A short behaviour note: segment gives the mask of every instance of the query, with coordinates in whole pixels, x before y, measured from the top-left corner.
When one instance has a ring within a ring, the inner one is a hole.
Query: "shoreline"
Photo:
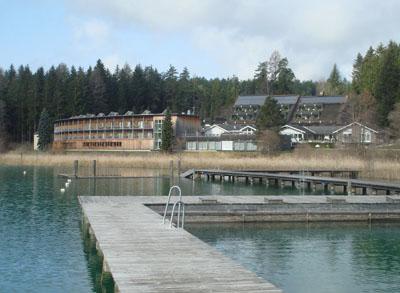
[[[300,150],[291,152],[272,155],[265,155],[257,153],[244,153],[232,152],[228,153],[216,152],[187,152],[168,154],[149,152],[121,153],[85,152],[54,153],[46,152],[20,152],[16,151],[0,154],[0,164],[11,166],[27,166],[72,167],[74,160],[79,160],[80,166],[90,166],[92,161],[96,160],[98,165],[104,167],[169,169],[172,160],[176,169],[179,159],[182,171],[194,168],[224,169],[231,170],[267,170],[280,170],[284,169],[305,170],[311,169],[332,170],[360,170],[360,178],[375,179],[393,181],[400,181],[400,161],[398,157],[398,152],[393,151],[386,153],[381,153],[374,150],[362,155],[341,150]]]

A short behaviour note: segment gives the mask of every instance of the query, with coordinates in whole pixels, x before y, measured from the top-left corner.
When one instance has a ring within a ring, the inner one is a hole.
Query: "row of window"
[[[122,142],[112,142],[109,141],[105,142],[84,142],[83,145],[85,147],[120,147],[122,146]]]
[[[200,150],[205,151],[209,150],[214,151],[256,151],[257,147],[256,143],[252,141],[190,141],[186,143],[186,150]]]
[[[130,132],[120,133],[122,132],[116,133],[98,133],[100,134],[93,133],[89,135],[55,135],[54,138],[55,141],[66,140],[89,139],[123,139],[121,138],[130,139],[146,139],[153,138],[153,133],[150,131],[146,132]]]

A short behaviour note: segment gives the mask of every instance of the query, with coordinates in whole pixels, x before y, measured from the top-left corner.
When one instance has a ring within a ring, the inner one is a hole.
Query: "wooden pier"
[[[193,169],[182,173],[181,177],[190,178],[199,178],[204,177],[208,180],[216,180],[225,181],[225,180],[233,182],[241,180],[250,183],[259,182],[268,185],[272,184],[276,186],[284,187],[288,184],[293,187],[306,188],[310,190],[322,189],[326,192],[331,191],[336,191],[337,188],[341,188],[341,192],[349,194],[374,195],[382,193],[383,195],[400,194],[400,184],[396,183],[372,181],[349,178],[335,177],[327,177],[298,174],[277,173],[265,172],[245,171],[213,170]]]
[[[161,216],[143,204],[148,203],[165,203],[167,197],[97,197],[78,197],[83,211],[83,228],[87,230],[91,238],[95,242],[98,252],[103,258],[103,271],[111,273],[113,279],[116,292],[283,292],[274,286],[247,270],[194,236],[182,229],[169,228],[169,223],[163,224]]]

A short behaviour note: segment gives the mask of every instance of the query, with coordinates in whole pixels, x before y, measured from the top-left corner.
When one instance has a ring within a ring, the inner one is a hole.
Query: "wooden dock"
[[[78,197],[83,211],[84,229],[87,229],[94,241],[99,252],[103,257],[103,271],[110,272],[113,278],[116,292],[282,292],[279,289],[247,270],[194,236],[182,229],[169,228],[169,223],[163,224],[161,216],[143,204],[148,203],[165,203],[167,197]]]
[[[216,180],[217,178],[221,181],[226,180],[233,182],[243,180],[247,183],[261,182],[267,185],[272,184],[283,187],[288,183],[293,187],[300,187],[315,190],[319,187],[326,191],[334,191],[338,187],[342,188],[342,192],[349,194],[375,195],[382,191],[384,195],[400,194],[400,183],[381,182],[348,178],[314,176],[298,174],[275,173],[246,171],[216,170],[201,170],[191,169],[181,175],[186,178],[199,178],[204,177],[208,180]]]

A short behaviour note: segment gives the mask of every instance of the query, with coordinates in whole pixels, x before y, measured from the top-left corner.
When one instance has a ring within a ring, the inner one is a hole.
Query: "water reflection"
[[[398,273],[400,269],[400,224],[375,224],[370,227],[364,223],[351,223],[345,224],[327,223],[325,224],[220,224],[207,224],[187,225],[187,230],[264,278],[283,288],[285,292],[389,292],[400,292],[400,277]]]

